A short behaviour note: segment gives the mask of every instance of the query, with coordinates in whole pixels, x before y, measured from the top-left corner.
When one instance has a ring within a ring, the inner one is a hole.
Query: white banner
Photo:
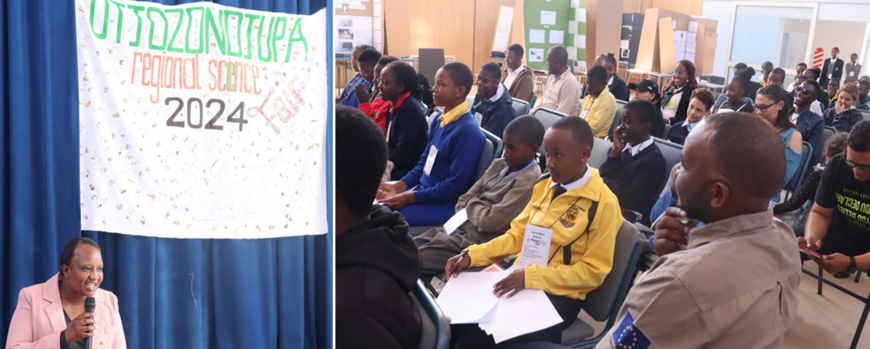
[[[158,237],[187,238],[263,238],[327,233],[327,220],[325,144],[328,101],[325,10],[309,16],[245,10],[203,2],[176,6],[121,0],[76,0],[80,121],[80,180],[82,229]]]

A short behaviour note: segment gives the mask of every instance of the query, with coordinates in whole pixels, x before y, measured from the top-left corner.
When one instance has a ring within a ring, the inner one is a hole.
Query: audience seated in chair
[[[658,85],[654,80],[648,79],[643,79],[637,83],[632,83],[628,84],[628,88],[634,91],[632,100],[645,100],[650,102],[655,106],[658,119],[653,122],[650,131],[651,135],[655,137],[660,137],[664,133],[665,125],[662,117],[661,108],[661,97]]]
[[[811,80],[819,82],[823,89],[828,87],[827,82],[824,84],[818,81],[822,71],[818,68],[810,68],[804,72],[804,76]],[[830,105],[830,100],[827,95],[827,93],[819,93],[818,100],[820,104],[821,110],[823,113]]]
[[[386,65],[399,59],[391,56],[381,56],[380,53],[372,49],[364,51],[360,56],[359,65],[361,70],[361,74],[371,85],[371,90],[366,91],[363,84],[358,85],[354,92],[360,102],[359,108],[363,113],[374,121],[382,130],[386,135],[386,127],[390,103],[380,98],[379,83],[381,72]],[[371,76],[367,77],[366,72],[371,71]]]
[[[712,110],[712,113],[723,112],[745,112],[752,113],[754,109],[752,102],[744,99],[745,91],[751,81],[751,77],[754,73],[753,67],[749,67],[740,73],[740,75],[733,78],[726,87],[725,93],[719,95]]]
[[[581,88],[578,81],[571,72],[568,63],[568,54],[565,46],[552,46],[547,53],[547,67],[549,75],[545,84],[543,96],[539,98],[537,104],[530,114],[534,114],[534,111],[539,108],[546,108],[566,114],[575,116],[579,115],[579,111]]]
[[[467,248],[467,256],[458,263],[459,255],[452,257],[444,268],[446,273],[456,264],[453,277],[466,268],[490,265],[510,255],[517,254],[535,242],[524,238],[525,234],[539,233],[552,236],[548,251],[555,251],[552,258],[524,260],[522,256],[516,261],[521,267],[496,284],[493,292],[499,297],[511,297],[526,288],[544,290],[563,321],[560,324],[499,343],[499,348],[539,341],[561,343],[561,331],[574,322],[588,293],[600,286],[612,267],[616,236],[622,222],[617,198],[604,183],[597,170],[586,165],[594,139],[591,129],[585,121],[577,117],[565,117],[554,123],[544,137],[549,173],[541,178],[535,186],[531,199],[523,211],[511,224],[511,228],[503,235],[483,244]],[[494,340],[475,324],[451,326],[453,348],[495,348]]]
[[[667,139],[672,142],[679,144],[683,144],[686,138],[694,128],[701,124],[705,117],[711,114],[711,109],[714,102],[712,92],[705,88],[700,88],[693,91],[687,114],[688,118],[673,125],[668,134]]]
[[[406,218],[411,226],[420,226],[443,225],[454,213],[458,197],[467,191],[473,183],[476,169],[484,147],[485,138],[473,116],[469,113],[466,98],[474,80],[471,70],[462,62],[447,63],[436,72],[433,98],[436,105],[444,107],[444,111],[439,118],[433,119],[430,124],[429,141],[416,166],[396,183],[390,184],[382,183],[378,196],[380,202],[395,210],[399,210]],[[394,62],[387,70],[399,64],[406,64],[402,62]]]
[[[833,127],[839,132],[849,132],[854,125],[863,120],[863,114],[858,110],[854,106],[858,96],[858,90],[855,84],[849,83],[842,87],[838,93],[835,103],[828,109],[824,111],[823,117],[825,121],[825,125]],[[835,80],[831,80],[833,86]]]
[[[813,258],[814,261],[834,276],[844,278],[858,270],[870,270],[870,230],[864,220],[865,213],[861,208],[870,204],[870,131],[870,121],[860,121],[850,132],[846,152],[831,157],[822,174],[815,196],[815,201],[807,219],[807,224],[803,231],[803,236],[796,238],[800,247],[814,250],[823,255],[823,259]]]
[[[758,90],[763,87],[760,83],[750,80],[746,84],[744,96],[750,99],[750,100],[754,100]],[[746,64],[741,62],[735,65],[734,70],[734,76],[736,77],[740,76],[743,72],[749,68]],[[752,68],[752,72],[747,76],[751,79],[752,76],[754,76],[756,71]]]
[[[629,103],[622,108],[622,124],[614,130],[613,141],[613,146],[610,151],[609,156],[601,166],[600,173],[605,183],[618,198],[623,216],[631,223],[638,222],[650,226],[650,212],[665,182],[667,173],[665,166],[665,160],[661,152],[650,135],[650,128],[656,117],[655,108],[651,103],[639,100]]]
[[[607,88],[607,70],[602,66],[592,66],[587,73],[587,87],[589,94],[584,98],[580,107],[580,117],[586,120],[592,129],[594,137],[603,139],[607,137],[614,119],[616,111],[616,101],[614,97]]]
[[[507,89],[499,82],[501,78],[501,71],[498,65],[492,61],[482,66],[477,76],[477,93],[470,108],[471,113],[477,121],[480,127],[496,135],[502,135],[506,126],[514,119],[514,110],[512,106],[513,100]]]
[[[865,112],[870,111],[870,105],[868,105],[868,94],[870,94],[870,81],[857,81],[858,95],[858,101],[856,107],[859,111]]]
[[[797,77],[803,76],[803,75],[807,68],[807,64],[803,62],[797,64],[796,69],[795,81],[787,87],[787,92],[793,92],[795,88],[796,87],[800,84],[797,80]]]
[[[795,124],[790,121],[789,110],[785,105],[786,101],[786,92],[781,88],[777,86],[766,86],[759,90],[755,102],[756,107],[755,114],[769,122],[778,131],[782,141],[785,145],[785,151],[786,167],[785,176],[781,186],[782,188],[795,176],[801,159],[803,139]],[[771,199],[771,207],[780,201],[781,192],[777,191]]]
[[[472,245],[483,244],[501,235],[510,228],[510,222],[520,214],[531,199],[533,187],[541,175],[541,171],[535,160],[536,153],[541,145],[545,131],[541,122],[532,116],[526,115],[513,120],[503,132],[504,157],[493,162],[485,173],[466,193],[459,197],[456,206],[457,215],[468,217],[455,231],[448,232],[441,226],[433,228],[414,239],[419,249],[423,266],[422,271],[423,277],[436,275],[443,272],[448,259]]]
[[[413,291],[420,274],[420,261],[417,250],[408,232],[409,227],[402,215],[382,206],[372,204],[388,160],[388,152],[383,134],[377,125],[356,109],[339,105],[336,108],[336,170],[335,185],[336,189],[335,208],[336,221],[335,260],[335,302],[336,346],[340,348],[416,348],[419,342],[421,327],[421,317],[409,292]]]
[[[827,85],[826,93],[829,101],[829,108],[830,108],[836,105],[839,95],[840,83],[836,80],[830,80]]]
[[[699,86],[695,76],[696,71],[693,62],[686,60],[681,60],[677,65],[674,71],[673,78],[662,94],[662,106],[663,120],[667,123],[673,125],[682,121],[687,118],[688,105],[693,91]]]
[[[774,68],[768,78],[768,85],[778,86],[785,89],[783,86],[786,75],[785,71],[781,68]],[[787,100],[786,107],[789,108],[794,105],[794,93],[786,90]]]
[[[531,98],[534,94],[534,84],[533,69],[522,65],[522,59],[524,55],[524,50],[522,46],[518,44],[513,44],[507,49],[505,60],[505,68],[502,74],[501,83],[508,88],[510,95],[515,98],[531,103]]]
[[[617,73],[617,62],[613,54],[610,53],[606,55],[602,54],[596,57],[594,61],[594,65],[603,66],[607,71],[607,87],[615,99],[622,101],[629,101],[629,89],[624,80],[619,77]],[[581,99],[585,98],[588,94],[588,81],[582,85],[581,92]]]
[[[824,151],[823,147],[825,122],[821,115],[814,113],[811,109],[813,103],[817,103],[816,99],[817,93],[821,91],[818,83],[812,80],[807,80],[793,90],[795,104],[792,112],[790,115],[790,121],[794,124],[800,132],[803,140],[808,142],[813,148],[813,159],[818,159]]]
[[[357,60],[360,54],[367,49],[375,49],[371,46],[367,45],[359,45],[352,50],[351,55],[351,66],[356,74],[348,81],[343,90],[336,105],[344,105],[357,108],[360,102],[358,101],[354,92],[358,84],[363,84],[366,90],[370,89],[370,85],[361,75]]]
[[[382,71],[379,85],[380,97],[389,103],[386,139],[390,153],[389,159],[392,166],[389,177],[393,180],[401,178],[417,165],[426,148],[427,140],[426,118],[420,99],[420,90],[416,73],[412,67],[400,61],[396,61],[387,65]]]
[[[747,113],[722,113],[709,116],[708,120],[688,137],[683,152],[683,164],[675,179],[675,188],[679,198],[678,207],[671,207],[657,225],[655,236],[660,259],[630,290],[613,327],[598,344],[598,349],[625,348],[779,348],[796,315],[801,271],[792,231],[787,225],[773,218],[768,206],[770,196],[781,189],[781,175],[785,170],[784,146],[769,123]],[[693,221],[707,222],[704,227],[695,227]]]

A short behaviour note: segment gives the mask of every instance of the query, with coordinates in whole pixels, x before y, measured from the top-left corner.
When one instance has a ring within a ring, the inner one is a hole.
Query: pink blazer
[[[66,329],[66,324],[58,287],[58,276],[57,274],[46,282],[25,288],[20,291],[18,303],[12,319],[5,348],[10,349],[60,349],[60,333]],[[94,297],[96,301],[95,318],[96,326],[92,349],[126,349],[126,341],[120,316],[117,297],[109,291],[98,289]]]

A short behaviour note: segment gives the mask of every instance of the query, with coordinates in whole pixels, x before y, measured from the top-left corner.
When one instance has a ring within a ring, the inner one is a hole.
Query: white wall
[[[703,2],[702,16],[717,20],[718,24],[717,32],[718,36],[714,65],[714,75],[726,77],[728,54],[730,50],[728,46],[732,35],[733,15],[735,1],[715,1],[707,0]]]
[[[824,52],[824,58],[829,58],[832,47],[838,47],[840,51],[840,58],[849,63],[849,56],[853,53],[859,54],[859,64],[862,60],[861,53],[867,22],[846,22],[818,20],[816,26],[816,30],[811,49],[814,53],[817,48],[822,48]]]

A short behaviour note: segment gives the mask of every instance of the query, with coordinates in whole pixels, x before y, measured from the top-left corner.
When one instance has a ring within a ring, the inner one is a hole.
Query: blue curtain
[[[0,343],[4,344],[20,288],[45,281],[58,271],[59,251],[67,240],[82,235],[96,239],[101,246],[106,267],[102,287],[118,295],[129,348],[332,348],[332,230],[328,235],[257,240],[230,240],[162,239],[80,231],[78,160],[78,98],[74,0],[4,0],[0,2],[0,146],[0,322]],[[332,0],[226,0],[217,2],[226,6],[277,12],[310,14],[324,8],[332,10]],[[332,135],[327,140],[328,165],[332,163]],[[192,2],[180,0],[157,0],[165,5]],[[332,129],[332,110],[329,106],[327,128]],[[332,63],[327,78],[332,94]],[[332,57],[332,45],[328,44],[327,57]],[[327,204],[331,207],[331,185]],[[331,184],[331,165],[327,170]],[[326,39],[332,41],[331,31]]]

